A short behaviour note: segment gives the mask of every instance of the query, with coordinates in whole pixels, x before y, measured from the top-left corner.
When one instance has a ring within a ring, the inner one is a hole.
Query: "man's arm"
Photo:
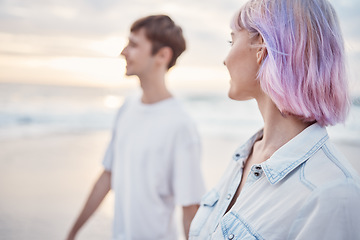
[[[72,227],[66,239],[69,240],[73,240],[79,230],[95,211],[103,200],[109,191],[111,187],[111,172],[104,170],[98,179],[95,183],[93,188],[85,204],[76,221]]]
[[[187,240],[189,236],[190,225],[199,207],[199,205],[190,205],[188,206],[183,206],[183,223],[184,231],[186,238]]]

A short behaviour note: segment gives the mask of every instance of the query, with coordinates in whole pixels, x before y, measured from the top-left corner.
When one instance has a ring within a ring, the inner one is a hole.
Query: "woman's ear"
[[[257,63],[260,65],[266,57],[267,55],[267,50],[265,46],[264,45],[264,41],[261,35],[259,33],[258,39],[259,40],[257,40],[260,46],[259,46],[256,57],[257,57]]]
[[[260,47],[258,50],[256,55],[257,59],[257,63],[260,65],[266,57],[267,55],[267,49],[264,47]]]

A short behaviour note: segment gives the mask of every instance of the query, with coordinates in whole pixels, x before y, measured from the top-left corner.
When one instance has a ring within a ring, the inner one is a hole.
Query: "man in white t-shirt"
[[[169,68],[175,65],[176,60],[185,49],[185,41],[183,37],[181,28],[174,23],[167,15],[155,15],[139,19],[132,25],[128,44],[123,50],[121,54],[127,60],[126,75],[135,75],[139,77],[142,94],[128,98],[118,112],[116,119],[112,137],[103,161],[104,170],[97,181],[84,207],[72,228],[67,239],[74,239],[78,231],[98,207],[111,188],[114,192],[115,198],[113,240],[171,240],[178,239],[174,220],[174,209],[176,205],[182,206],[183,214],[183,225],[186,237],[188,236],[189,226],[198,208],[201,197],[205,190],[200,167],[200,141],[195,125],[169,91],[165,84],[165,76]]]

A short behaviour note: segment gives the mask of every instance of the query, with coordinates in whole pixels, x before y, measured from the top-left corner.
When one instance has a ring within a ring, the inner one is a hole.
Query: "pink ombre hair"
[[[261,64],[258,76],[262,89],[273,101],[283,114],[289,114],[297,116],[306,122],[317,122],[323,126],[332,125],[345,121],[349,107],[349,98],[346,74],[345,70],[344,45],[339,23],[334,9],[327,0],[249,0],[240,10],[233,19],[231,26],[235,32],[245,28],[253,36],[261,36],[263,40],[263,45],[268,53]]]

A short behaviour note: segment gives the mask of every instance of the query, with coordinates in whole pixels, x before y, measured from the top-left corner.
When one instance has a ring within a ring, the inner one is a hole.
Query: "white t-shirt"
[[[120,109],[116,119],[113,135],[104,159],[103,165],[105,169],[112,172],[112,188],[115,194],[115,204],[113,234],[113,240],[172,240],[177,239],[174,217],[174,209],[175,205],[185,206],[199,203],[205,190],[200,164],[201,153],[199,135],[193,122],[173,97],[154,104],[142,104],[140,96],[129,97]]]

